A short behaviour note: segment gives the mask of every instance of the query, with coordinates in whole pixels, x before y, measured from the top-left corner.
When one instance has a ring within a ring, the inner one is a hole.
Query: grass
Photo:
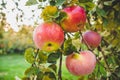
[[[20,77],[20,78],[24,76],[24,72],[27,67],[29,67],[29,65],[24,59],[23,55],[17,54],[13,54],[11,55],[1,55],[0,58],[0,80],[15,80],[16,75],[17,76]]]
[[[17,54],[11,54],[9,55],[0,55],[0,80],[15,80],[16,75],[17,76],[21,78],[24,76],[24,71],[31,65],[27,63],[24,58],[23,55]],[[74,76],[67,71],[69,70],[66,69],[64,61],[63,60],[62,73],[63,80],[76,80],[79,78],[75,76]]]

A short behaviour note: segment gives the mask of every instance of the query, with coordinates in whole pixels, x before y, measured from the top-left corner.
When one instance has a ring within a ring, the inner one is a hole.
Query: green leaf
[[[111,6],[113,1],[113,0],[109,1],[106,1],[105,0],[104,5]]]
[[[30,78],[28,77],[23,77],[22,80],[30,80]]]
[[[92,2],[89,2],[85,3],[85,5],[87,10],[92,10],[95,6],[96,5]]]
[[[108,20],[104,18],[103,19],[103,26],[105,26],[106,27],[108,23]]]
[[[120,14],[119,16],[120,12],[120,11],[115,11],[114,18],[115,16],[114,20],[116,23],[116,24],[120,25]]]
[[[82,50],[87,50],[89,48],[86,46],[87,45],[83,43],[80,45]]]
[[[45,2],[47,0],[39,0],[39,2]]]
[[[72,41],[72,45],[76,47],[74,48],[78,49],[76,50],[79,51],[81,45],[79,37],[78,39],[73,39]]]
[[[25,5],[28,6],[34,5],[37,4],[37,0],[28,0]]]
[[[62,6],[65,1],[66,0],[56,0],[56,6]]]
[[[80,33],[78,32],[77,31],[74,35],[75,40],[76,39],[80,38]]]
[[[45,63],[47,60],[47,54],[46,54],[42,51],[40,51],[38,55],[40,61],[38,62],[43,63]]]
[[[44,75],[42,80],[53,80],[48,77],[50,76],[45,75],[45,77]]]
[[[107,72],[104,67],[100,65],[100,71],[102,74],[100,75],[105,76],[107,75]],[[103,63],[102,65],[104,65]]]
[[[55,0],[51,0],[50,3],[50,5],[55,6],[56,4]]]
[[[115,72],[120,79],[120,73],[119,69],[120,71],[120,66],[116,68]]]
[[[47,61],[49,62],[47,63],[56,63],[56,62],[59,57],[61,53],[56,53],[58,52],[54,53],[51,53],[48,57]]]
[[[65,40],[64,45],[64,55],[67,55],[72,54],[72,53],[77,51],[76,47],[75,46],[74,47],[72,43],[72,39],[69,38],[68,40]]]
[[[91,80],[95,80],[95,78],[96,76],[98,80],[101,80],[101,76],[104,77],[107,75],[107,72],[104,67],[104,63],[100,62],[101,63],[96,64],[95,70],[94,71],[92,75],[91,74],[91,79],[89,80],[93,79]],[[95,75],[94,76],[94,74],[95,74]]]
[[[54,73],[52,72],[45,72],[45,74],[44,75],[49,77],[50,79],[51,80],[56,80],[56,77]]]
[[[56,6],[46,6],[43,10],[41,16],[42,19],[43,17],[44,21],[52,21],[52,19],[54,19],[59,16],[59,14],[58,10]]]
[[[30,75],[35,75],[39,73],[40,69],[39,71],[39,68],[35,67],[31,67],[27,69],[24,74],[28,77],[32,76]]]
[[[113,7],[115,10],[120,12],[120,4],[119,3],[117,4],[113,6],[115,7]]]
[[[97,7],[96,8],[96,12],[99,16],[106,17],[106,12],[104,10]]]
[[[93,1],[91,0],[77,0],[81,3],[83,3]]]
[[[34,55],[34,49],[33,48],[30,48],[26,49],[24,56],[27,62],[30,63],[34,63],[35,60]]]
[[[43,79],[44,73],[40,71],[37,75],[37,76],[36,80],[42,80]]]
[[[47,67],[51,68],[55,73],[57,70],[57,66],[54,64],[52,64]]]
[[[66,19],[67,15],[65,12],[59,12],[59,16],[57,18],[56,16],[56,21],[59,23],[65,20],[63,19]]]

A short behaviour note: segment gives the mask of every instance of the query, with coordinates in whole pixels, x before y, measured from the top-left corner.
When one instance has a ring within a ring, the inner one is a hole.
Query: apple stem
[[[60,60],[58,73],[58,80],[62,80],[62,53],[60,53]]]

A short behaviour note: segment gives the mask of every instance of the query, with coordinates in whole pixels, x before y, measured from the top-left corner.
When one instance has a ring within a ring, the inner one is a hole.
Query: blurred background
[[[43,21],[39,18],[38,18],[40,15],[41,10],[37,8],[39,7],[35,5],[33,6],[25,6],[25,4],[27,0],[1,0],[0,3],[1,4],[0,7],[0,54],[9,54],[14,53],[18,52],[16,53],[21,53],[28,47],[32,47],[34,46],[32,40],[32,36],[33,28],[36,26],[34,25]]]
[[[33,30],[35,26],[36,25],[43,21],[39,18],[41,10],[39,9],[38,11],[38,6],[34,5],[35,6],[25,6],[27,0],[0,0],[0,80],[15,80],[15,78],[23,77],[24,76],[24,72],[27,67],[30,66],[25,60],[24,57],[24,50],[29,47],[35,47],[32,40],[32,36]]]

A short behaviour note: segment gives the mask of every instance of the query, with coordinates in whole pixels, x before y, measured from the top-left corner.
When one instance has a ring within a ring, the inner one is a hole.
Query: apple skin
[[[67,17],[62,21],[60,23],[63,29],[68,32],[75,32],[80,30],[83,29],[84,26],[86,22],[86,15],[85,11],[82,7],[78,6],[69,6],[71,7],[67,7],[62,10],[64,12],[67,14]]]
[[[90,51],[82,51],[78,54],[79,53],[73,53],[67,56],[66,59],[66,66],[69,72],[73,74],[74,75],[78,76],[83,75],[81,76],[91,74],[94,70],[96,63],[96,56]]]
[[[99,33],[92,31],[86,31],[83,35],[83,42],[90,46],[90,47],[94,48],[98,47],[101,41],[101,37]]]
[[[59,48],[60,48],[64,41],[64,32],[61,27],[57,24],[53,22],[47,22],[43,23],[34,29],[33,36],[33,40],[37,48],[39,48],[39,49],[47,52],[51,52],[57,50]]]

